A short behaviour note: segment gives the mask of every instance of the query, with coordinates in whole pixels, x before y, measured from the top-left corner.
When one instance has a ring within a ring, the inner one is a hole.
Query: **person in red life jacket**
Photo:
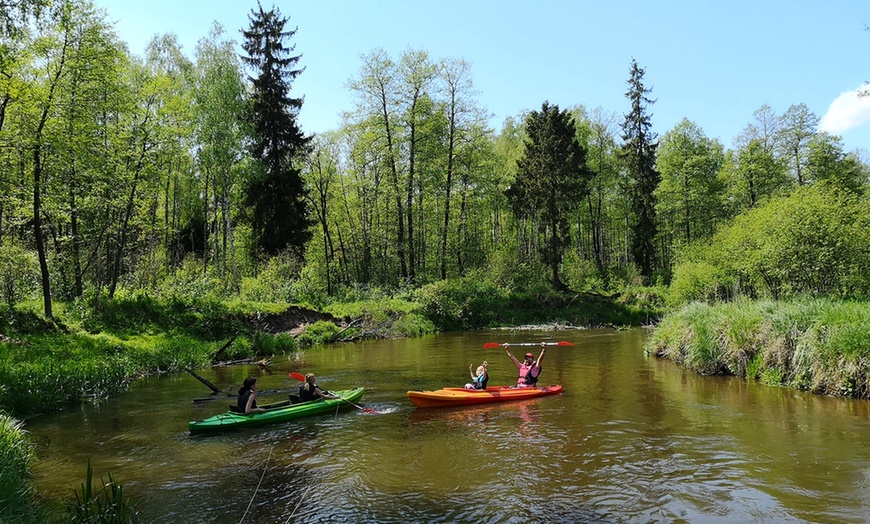
[[[524,357],[524,361],[520,362],[508,349],[509,344],[504,344],[506,352],[518,369],[518,378],[517,387],[535,387],[542,368],[541,363],[545,355],[546,347],[544,345],[536,362],[532,353],[526,353]]]
[[[305,375],[306,382],[299,389],[299,396],[303,402],[307,401],[316,400],[319,398],[330,399],[336,399],[340,397],[321,389],[316,383],[316,377],[313,373],[309,373]]]
[[[238,395],[237,407],[239,411],[243,413],[262,412],[266,410],[257,406],[256,399],[256,383],[257,379],[253,377],[249,377],[244,380],[242,388],[239,390]]]

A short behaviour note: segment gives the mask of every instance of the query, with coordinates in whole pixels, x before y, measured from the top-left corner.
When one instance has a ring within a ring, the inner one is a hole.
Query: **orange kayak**
[[[518,400],[523,400],[562,393],[562,385],[552,385],[541,387],[518,388],[507,386],[491,386],[483,390],[468,390],[464,388],[444,388],[434,391],[408,391],[407,396],[417,408],[428,408],[471,405]]]

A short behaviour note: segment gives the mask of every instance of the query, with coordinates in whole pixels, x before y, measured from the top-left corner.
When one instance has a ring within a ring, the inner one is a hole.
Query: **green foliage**
[[[25,431],[23,422],[14,419],[0,410],[0,484],[7,485],[26,476],[28,472],[28,465],[34,456],[33,446]]]
[[[247,358],[255,355],[263,355],[286,354],[291,353],[296,350],[299,345],[292,335],[285,333],[270,334],[259,330],[254,333],[251,343],[251,348],[252,352],[243,352],[244,344],[234,349],[232,354],[232,358]]]
[[[566,255],[563,264],[563,274],[565,283],[568,288],[574,291],[595,291],[604,289],[604,280],[594,261],[582,258],[574,251],[569,251]]]
[[[801,187],[786,197],[774,198],[766,204],[737,217],[732,224],[718,232],[709,246],[687,252],[675,270],[673,301],[677,303],[719,295],[725,290],[732,289],[749,296],[793,297],[808,294],[837,297],[870,296],[870,245],[870,207],[858,198],[830,191],[822,187]]]
[[[41,510],[34,507],[33,503],[36,499],[36,495],[31,486],[30,479],[29,463],[34,457],[33,443],[23,428],[23,423],[14,419],[5,413],[0,412],[0,522],[8,523],[33,524],[42,524],[48,520]]]
[[[459,279],[446,280],[424,286],[417,291],[416,298],[428,318],[442,331],[453,331],[478,328],[495,325],[499,311],[506,301],[507,295],[503,290],[485,280],[479,278],[475,275]]]
[[[67,503],[67,509],[70,522],[89,524],[135,524],[139,522],[138,512],[130,501],[124,498],[122,485],[116,482],[109,472],[107,481],[100,479],[100,487],[95,489],[92,476],[92,467],[89,459],[88,463],[85,483],[81,486],[80,491],[75,492],[75,501]]]
[[[299,336],[296,341],[301,346],[308,346],[327,343],[332,341],[334,336],[338,333],[339,329],[334,323],[326,321],[318,321],[305,327],[304,331]]]
[[[661,174],[661,182],[656,189],[657,206],[656,211],[662,220],[664,230],[677,244],[688,243],[695,239],[711,237],[722,209],[721,196],[722,187],[717,178],[725,155],[718,141],[709,139],[696,124],[685,119],[664,135],[658,151],[657,168]]]
[[[10,309],[20,300],[34,296],[40,286],[35,277],[39,274],[38,265],[34,252],[26,250],[19,246],[3,243],[0,247],[0,298]]]
[[[647,96],[652,91],[643,84],[645,69],[639,67],[636,60],[632,59],[627,97],[631,105],[622,125],[623,133],[623,143],[621,155],[628,177],[627,188],[630,202],[632,239],[631,244],[632,257],[642,276],[649,281],[652,277],[656,257],[655,238],[658,233],[656,214],[656,201],[655,192],[662,177],[655,167],[657,146],[656,136],[651,129],[651,116],[648,110],[655,101]]]
[[[239,297],[243,300],[262,302],[289,302],[294,294],[294,283],[300,271],[300,262],[297,257],[286,254],[282,256],[271,257],[256,277],[243,277]]]
[[[667,316],[656,329],[645,348],[648,353],[680,363],[699,373],[726,373],[748,378],[756,378],[765,384],[790,386],[819,393],[870,399],[870,302],[844,302],[825,299],[776,302],[763,301],[759,302],[739,301],[727,304],[709,305],[692,303]]]
[[[720,267],[704,260],[698,261],[690,260],[680,264],[675,268],[672,282],[668,294],[668,300],[670,304],[679,305],[699,300],[704,301],[714,301],[723,299],[729,296],[730,289],[733,284],[731,276]]]
[[[156,291],[158,296],[183,302],[200,300],[215,301],[220,300],[225,297],[225,281],[218,276],[214,267],[207,265],[200,259],[190,256],[171,274],[166,277]]]
[[[268,12],[258,5],[249,15],[250,27],[242,31],[244,38],[242,46],[247,54],[241,59],[255,71],[248,115],[252,132],[251,153],[262,165],[263,171],[253,177],[246,190],[246,203],[250,208],[252,232],[256,254],[273,256],[288,250],[298,255],[304,254],[304,246],[311,236],[306,191],[299,170],[293,163],[308,152],[310,138],[303,134],[297,123],[297,116],[304,99],[290,97],[291,83],[303,70],[296,68],[301,55],[292,55],[294,46],[284,47],[288,39],[293,37],[297,30],[284,27],[290,18],[282,16],[278,8],[274,7]]]
[[[421,304],[400,296],[390,297],[385,295],[378,291],[369,291],[367,294],[358,289],[352,296],[347,296],[344,300],[356,300],[345,302],[338,302],[331,304],[325,308],[325,312],[329,313],[336,317],[354,320],[364,320],[365,324],[374,328],[385,336],[398,338],[418,336],[436,332],[436,326],[422,311]],[[348,339],[358,331],[353,327],[341,336]]]

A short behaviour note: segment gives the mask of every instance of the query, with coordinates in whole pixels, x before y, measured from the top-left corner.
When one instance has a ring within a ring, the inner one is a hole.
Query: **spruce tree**
[[[296,45],[285,47],[284,41],[296,34],[296,28],[290,31],[284,30],[289,17],[283,17],[276,7],[266,13],[260,4],[249,16],[250,28],[242,31],[244,38],[242,46],[248,55],[242,57],[243,61],[254,70],[255,76],[249,77],[253,88],[250,96],[249,119],[252,135],[251,153],[263,166],[262,172],[253,178],[247,188],[246,202],[251,211],[251,224],[255,247],[260,255],[272,256],[287,250],[297,255],[303,254],[305,244],[311,237],[305,189],[301,175],[302,159],[310,150],[310,137],[305,136],[297,124],[297,117],[304,99],[290,97],[291,82],[304,70],[296,67],[301,55],[293,55]]]
[[[517,160],[518,170],[516,180],[506,192],[516,216],[535,219],[545,237],[540,259],[552,270],[552,286],[557,290],[566,289],[559,276],[559,269],[565,250],[570,242],[569,219],[588,192],[588,183],[593,174],[586,165],[586,150],[577,139],[575,123],[568,111],[560,111],[558,106],[544,102],[540,111],[532,111],[526,119],[526,137],[523,157]]]
[[[643,277],[648,281],[652,275],[655,264],[655,239],[657,234],[656,213],[656,199],[654,193],[661,180],[661,176],[656,169],[657,135],[651,131],[651,117],[648,113],[648,107],[656,102],[647,96],[651,89],[646,88],[643,83],[644,69],[638,67],[636,60],[632,59],[628,91],[626,95],[631,104],[630,112],[626,115],[622,125],[623,133],[623,144],[621,154],[627,174],[627,190],[632,212],[631,223],[632,234],[631,251],[633,259]]]

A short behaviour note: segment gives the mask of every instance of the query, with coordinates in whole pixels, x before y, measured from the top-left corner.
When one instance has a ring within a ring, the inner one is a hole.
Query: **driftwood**
[[[193,399],[193,403],[198,403],[211,402],[215,400],[225,400],[229,398],[236,398],[239,396],[235,393],[221,392],[225,395],[220,397],[214,396]],[[258,398],[262,396],[263,397],[271,395],[284,394],[293,394],[297,392],[297,389],[291,389],[289,390],[262,390],[257,392]]]
[[[229,348],[234,341],[236,337],[235,335],[229,339],[225,344],[212,355],[211,360],[212,362],[216,362],[224,352],[225,350]]]
[[[208,387],[212,390],[214,394],[225,393],[225,392],[221,390],[216,386],[209,381],[192,370],[188,368],[183,369],[190,374],[195,378]]]
[[[362,316],[352,321],[345,327],[336,333],[330,338],[333,340],[339,340],[339,336],[346,331],[355,325],[357,322],[362,320]]]

